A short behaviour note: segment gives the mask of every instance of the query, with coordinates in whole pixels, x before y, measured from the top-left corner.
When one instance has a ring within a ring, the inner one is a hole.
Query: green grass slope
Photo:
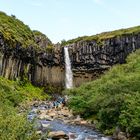
[[[13,15],[9,16],[3,12],[0,11],[0,32],[4,37],[5,40],[9,46],[10,47],[15,47],[17,42],[21,43],[22,47],[27,48],[25,47],[33,46],[33,47],[38,49],[39,47],[37,43],[36,44],[35,36],[38,35],[42,36],[42,39],[46,40],[52,44],[51,42],[45,35],[38,31],[32,31],[29,27],[29,26],[24,24],[23,22],[18,19]]]
[[[63,40],[61,44],[62,44],[62,46],[70,44],[79,42],[80,41],[93,41],[93,40],[97,41],[98,44],[99,42],[104,40],[107,39],[119,36],[128,35],[136,34],[140,33],[140,26],[136,26],[134,27],[133,27],[125,29],[121,29],[108,32],[105,32],[98,34],[90,36],[84,36],[73,39],[67,41]]]
[[[19,108],[21,105],[22,104],[28,103],[28,102],[36,99],[37,100],[46,99],[48,96],[44,93],[43,89],[42,89],[35,87],[29,83],[25,83],[20,81],[11,81],[7,79],[0,77],[0,140],[37,140],[39,139],[38,136],[33,128],[33,124],[27,121],[27,118],[26,113],[18,113]]]
[[[93,120],[93,122],[96,122],[96,126],[101,130],[105,132],[103,133],[109,134],[114,132],[116,126],[120,127],[122,131],[127,132],[133,137],[140,138],[140,50],[137,50],[136,52],[130,55],[127,59],[127,63],[122,65],[117,65],[112,68],[103,76],[100,79],[84,84],[78,88],[75,88],[66,92],[70,97],[69,106],[76,114],[80,114],[82,117]]]
[[[2,12],[0,12],[0,31],[3,35],[5,40],[9,43],[10,46],[13,46],[16,42],[20,42],[23,46],[24,47],[28,47],[26,46],[33,44],[31,45],[35,45],[33,33],[27,25],[26,25],[21,21],[15,18],[17,17],[13,16],[9,16]]]

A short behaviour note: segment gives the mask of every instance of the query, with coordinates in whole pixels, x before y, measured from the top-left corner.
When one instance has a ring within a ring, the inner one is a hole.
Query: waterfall
[[[67,89],[69,89],[73,87],[73,75],[71,67],[70,57],[69,56],[68,47],[64,47],[65,61],[65,85]]]

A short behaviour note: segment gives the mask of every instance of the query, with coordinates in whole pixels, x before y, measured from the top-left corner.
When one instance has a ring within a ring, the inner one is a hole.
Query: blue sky
[[[113,30],[121,28],[125,28],[133,26],[140,25],[140,0],[0,0],[0,10],[5,12],[10,15],[13,14],[18,18],[22,20],[25,24],[29,25],[31,29],[35,29],[40,31],[47,35],[51,40],[55,43],[64,39],[68,40],[80,36],[87,35],[91,35],[102,32],[107,31]]]

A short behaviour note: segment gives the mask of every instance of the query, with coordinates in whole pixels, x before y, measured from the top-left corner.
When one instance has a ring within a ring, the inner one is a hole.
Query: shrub
[[[0,139],[3,140],[35,140],[39,139],[33,128],[32,123],[28,122],[25,115],[22,114],[22,115],[17,114],[16,110],[12,107],[8,105],[4,104],[1,103],[0,106]]]
[[[11,81],[2,77],[0,77],[0,140],[37,140],[39,139],[35,132],[35,130],[33,126],[33,123],[31,123],[27,120],[27,116],[26,113],[20,113],[18,112],[20,105],[22,108],[21,103],[22,105],[25,100],[26,104],[28,101],[35,100],[40,100],[45,99],[49,96],[45,93],[44,93],[43,89],[37,88],[39,87],[34,87],[31,83],[27,82],[23,84],[21,81]]]
[[[137,50],[136,52],[130,55],[127,59],[127,63],[122,65],[119,65],[115,66],[111,69],[103,76],[99,79],[96,80],[89,83],[84,84],[78,88],[74,88],[73,90],[69,90],[65,92],[70,96],[69,107],[73,109],[74,113],[80,113],[82,117],[89,118],[97,122],[97,127],[101,130],[105,132],[110,132],[112,133],[116,126],[120,127],[122,131],[130,133],[131,135],[135,137],[140,138],[139,132],[140,130],[140,75],[140,50]]]

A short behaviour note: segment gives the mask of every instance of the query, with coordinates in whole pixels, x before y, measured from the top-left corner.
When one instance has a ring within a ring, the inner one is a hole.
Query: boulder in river
[[[120,140],[127,140],[126,136],[124,132],[119,132],[118,135],[117,139]]]
[[[61,131],[51,131],[53,132],[49,132],[48,137],[56,140],[63,139],[69,139],[67,135],[66,136],[65,132]]]
[[[42,126],[43,128],[47,128],[51,125],[49,124],[48,124],[42,123]]]
[[[77,137],[75,133],[69,133],[69,139],[72,140],[76,139]]]

